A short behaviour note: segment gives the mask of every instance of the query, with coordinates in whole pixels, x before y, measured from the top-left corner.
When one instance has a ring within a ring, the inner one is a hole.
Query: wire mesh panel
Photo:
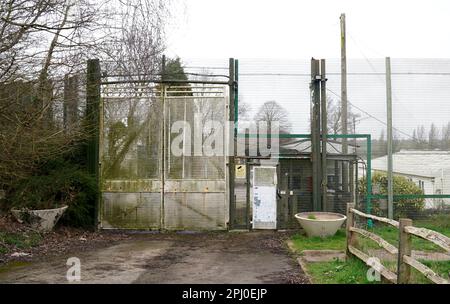
[[[207,230],[226,229],[226,217],[227,213],[225,177],[226,171],[224,152],[225,152],[225,124],[226,114],[225,109],[227,92],[225,86],[201,84],[195,85],[188,85],[168,86],[165,91],[164,103],[165,107],[166,134],[167,152],[165,159],[164,216],[165,229],[203,229]]]
[[[226,229],[227,213],[225,178],[224,131],[226,113],[225,104],[227,95],[226,86],[185,84],[175,85],[161,85],[114,82],[102,86],[102,98],[103,104],[100,142],[102,207],[101,212],[101,223],[103,228],[166,229],[186,229],[201,230]]]
[[[165,192],[165,228],[177,230],[181,229],[190,230],[215,230],[226,229],[225,217],[227,210],[225,204],[224,187],[222,192],[199,192],[190,191],[180,192]]]
[[[124,84],[111,84],[102,86],[102,98],[103,104],[100,145],[101,149],[101,186],[102,196],[101,223],[103,228],[140,228],[151,229],[160,227],[161,183],[160,169],[161,163],[161,153],[162,123],[160,118],[162,114],[162,102],[159,88],[147,84],[141,85],[130,83]]]

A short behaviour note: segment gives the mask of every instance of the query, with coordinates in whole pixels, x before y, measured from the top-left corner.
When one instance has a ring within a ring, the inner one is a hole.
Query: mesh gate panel
[[[169,86],[165,93],[166,136],[167,150],[165,164],[164,222],[167,229],[181,229],[204,230],[226,229],[226,215],[228,211],[226,207],[226,201],[224,143],[225,102],[226,92],[224,86],[204,85],[192,85],[188,86]],[[183,151],[182,155],[176,155],[173,151],[178,148]],[[176,123],[183,128],[174,127]],[[179,147],[172,147],[175,143]],[[214,141],[214,135],[218,135]],[[178,141],[174,140],[178,137]]]
[[[101,227],[107,228],[156,229],[226,229],[227,215],[225,177],[224,137],[225,107],[227,93],[225,86],[195,85],[164,86],[159,85],[126,83],[126,84],[103,85],[102,90],[103,109],[102,114],[100,147],[102,204],[101,205]],[[195,134],[199,134],[200,141],[211,148],[207,151],[201,146],[200,154],[194,153]],[[184,152],[180,155],[174,152],[174,141],[181,136],[176,144]],[[208,128],[209,122],[213,122],[213,128]],[[209,154],[210,150],[218,153],[213,155]]]

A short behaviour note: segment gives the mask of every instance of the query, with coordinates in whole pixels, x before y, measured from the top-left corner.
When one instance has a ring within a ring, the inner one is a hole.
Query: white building
[[[450,151],[428,150],[430,151],[416,150],[402,150],[393,154],[393,174],[403,176],[416,183],[424,192],[424,194],[450,194]],[[372,168],[373,172],[387,172],[387,156],[383,156],[372,160]],[[431,208],[436,207],[444,202],[449,203],[450,199],[426,199],[426,207]]]

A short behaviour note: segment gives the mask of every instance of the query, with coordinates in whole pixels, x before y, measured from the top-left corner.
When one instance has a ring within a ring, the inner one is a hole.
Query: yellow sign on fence
[[[235,177],[238,178],[246,178],[246,166],[244,165],[236,165],[235,170]]]

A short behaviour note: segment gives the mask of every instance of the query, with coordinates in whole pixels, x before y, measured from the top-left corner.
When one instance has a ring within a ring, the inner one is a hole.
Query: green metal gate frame
[[[371,201],[374,197],[371,194],[372,190],[371,173],[371,161],[372,157],[371,144],[371,134],[346,134],[348,135],[340,134],[327,134],[326,138],[335,139],[339,139],[343,138],[354,139],[362,138],[366,140],[367,148],[367,154],[366,152],[367,160],[367,179],[366,183],[367,191],[366,200],[367,206],[366,210],[370,215],[371,209]],[[264,134],[267,136],[278,138],[310,139],[312,134]],[[256,138],[262,136],[257,134],[242,133],[238,133],[236,137],[243,138]],[[289,155],[280,154],[280,158],[288,157]]]
[[[371,167],[372,155],[371,138],[371,134],[327,134],[325,138],[336,139],[340,139],[344,138],[351,139],[365,139],[367,147],[366,158],[367,166],[366,185],[367,189],[366,198],[366,212],[371,215],[372,207],[372,199],[387,199],[389,195],[376,194],[372,194],[372,173]],[[432,198],[450,198],[450,194],[394,194],[394,199],[401,199]],[[264,134],[267,136],[282,138],[300,138],[309,139],[311,138],[311,134]],[[242,133],[238,133],[236,137],[243,138],[255,138],[262,135],[254,134]],[[280,158],[287,156],[281,154]],[[371,221],[369,219],[369,225],[371,225]]]

